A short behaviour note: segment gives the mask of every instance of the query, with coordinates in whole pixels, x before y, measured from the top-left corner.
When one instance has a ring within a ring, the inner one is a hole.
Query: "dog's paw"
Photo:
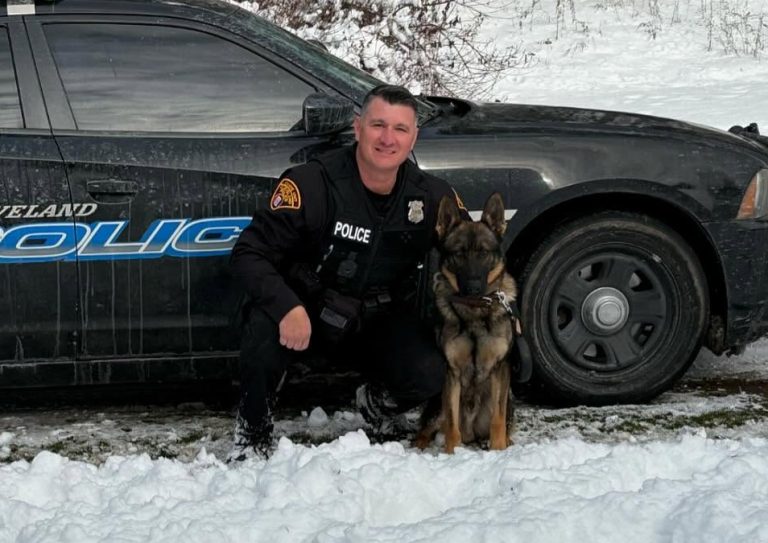
[[[503,450],[507,448],[509,444],[509,440],[505,438],[491,438],[489,445],[489,450]]]
[[[453,454],[456,447],[460,446],[462,443],[461,433],[457,431],[454,432],[448,431],[445,436],[445,444],[444,448],[445,452],[449,454]]]
[[[429,446],[431,442],[431,437],[423,435],[418,435],[413,442],[413,446],[421,450],[425,450]]]

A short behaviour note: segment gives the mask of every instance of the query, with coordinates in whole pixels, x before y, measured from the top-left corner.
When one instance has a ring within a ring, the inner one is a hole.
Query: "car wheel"
[[[533,254],[523,273],[523,322],[534,358],[534,384],[544,391],[547,399],[561,403],[607,404],[645,401],[668,389],[690,365],[701,345],[709,308],[707,281],[697,256],[681,236],[663,223],[643,215],[623,212],[609,212],[578,219],[562,226],[550,234]]]

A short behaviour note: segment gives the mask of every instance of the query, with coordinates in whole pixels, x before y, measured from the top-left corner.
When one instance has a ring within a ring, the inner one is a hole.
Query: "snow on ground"
[[[701,7],[711,2],[670,0],[656,3],[660,5],[660,20],[648,15],[647,6],[655,2],[575,1],[576,23],[568,14],[560,27],[561,39],[554,39],[558,31],[552,2],[537,2],[534,18],[539,24],[513,27],[510,23],[520,22],[520,18],[506,10],[488,21],[487,30],[497,46],[520,44],[535,54],[533,66],[511,74],[498,84],[494,94],[501,101],[594,108],[637,112],[678,119],[725,129],[733,125],[755,122],[768,129],[768,60],[757,60],[749,55],[722,56],[724,35],[716,34],[712,41],[712,53],[706,52],[710,42],[706,17],[701,14]],[[727,2],[734,12],[756,17],[761,13],[768,15],[768,4],[763,0]],[[641,14],[633,18],[633,10],[609,5],[635,5]],[[718,25],[723,16],[715,12],[713,25]],[[680,22],[675,23],[675,6]],[[651,32],[657,27],[654,40]],[[516,2],[527,6],[531,2]]]
[[[409,448],[407,440],[376,442],[359,414],[343,408],[328,415],[321,408],[280,416],[276,431],[284,436],[269,461],[250,460],[234,466],[222,463],[231,440],[232,412],[200,405],[79,408],[9,412],[0,417],[0,456],[26,459],[0,464],[0,542],[267,541],[367,542],[372,541],[610,542],[697,541],[727,542],[768,541],[768,402],[766,397],[768,340],[753,345],[741,357],[725,358],[704,351],[681,384],[647,405],[559,408],[518,404],[515,445],[502,453],[462,447],[454,456],[442,454],[437,446],[424,453]]]
[[[357,413],[344,408],[284,414],[277,431],[285,435],[271,459],[231,465],[222,464],[231,434],[232,418],[229,410],[196,405],[16,410],[0,416],[0,542],[286,541],[341,542],[371,541],[640,542],[768,542],[768,365],[768,341],[761,341],[739,356],[725,359],[704,351],[681,384],[648,405],[558,409],[523,404],[518,407],[516,445],[501,453],[465,448],[448,457],[435,448],[425,453],[413,451],[405,441],[371,442],[371,433]],[[765,60],[706,52],[706,29],[684,22],[666,26],[652,39],[635,14],[634,1],[575,2],[579,19],[588,23],[589,32],[570,30],[554,41],[553,21],[542,14],[523,26],[510,9],[487,21],[484,34],[500,44],[523,42],[538,60],[523,70],[510,73],[496,88],[497,97],[513,101],[630,110],[719,126],[758,121],[768,129],[768,64]],[[707,2],[683,0],[661,4],[693,10]],[[551,9],[555,0],[529,3]],[[754,12],[762,9],[762,2],[751,1]]]
[[[652,541],[768,541],[768,511],[764,505],[768,489],[768,443],[765,439],[713,440],[700,432],[661,442],[608,445],[572,438],[521,445],[498,453],[462,450],[453,456],[416,454],[396,442],[373,446],[363,432],[355,432],[314,448],[298,446],[285,439],[269,462],[251,461],[229,468],[203,450],[191,464],[145,456],[113,457],[100,467],[68,460],[50,452],[40,453],[31,463],[19,462],[1,468],[3,505],[0,520],[9,540],[44,542],[125,541],[268,541],[272,542],[433,541],[464,543],[470,541],[618,541],[645,543]]]

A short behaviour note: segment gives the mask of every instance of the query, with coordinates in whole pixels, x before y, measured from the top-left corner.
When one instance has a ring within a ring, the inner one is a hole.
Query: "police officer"
[[[460,200],[446,182],[427,174],[407,159],[417,138],[417,101],[404,87],[383,85],[370,90],[354,123],[357,144],[325,155],[283,173],[266,209],[258,210],[232,250],[232,267],[244,285],[250,300],[243,332],[240,360],[241,395],[235,431],[235,445],[229,459],[241,459],[255,452],[266,456],[272,444],[272,411],[290,359],[311,347],[328,355],[353,360],[370,382],[357,391],[357,406],[370,424],[378,425],[387,418],[415,407],[441,391],[446,366],[430,327],[419,320],[414,301],[417,272],[432,244],[439,201],[445,194]]]

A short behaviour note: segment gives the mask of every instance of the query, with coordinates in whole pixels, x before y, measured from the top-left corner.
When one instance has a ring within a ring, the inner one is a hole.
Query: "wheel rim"
[[[670,336],[672,312],[669,302],[670,293],[674,293],[674,280],[657,257],[618,250],[601,250],[576,261],[566,268],[552,288],[549,306],[549,328],[556,345],[564,357],[581,370],[607,373],[630,369],[640,364]]]

